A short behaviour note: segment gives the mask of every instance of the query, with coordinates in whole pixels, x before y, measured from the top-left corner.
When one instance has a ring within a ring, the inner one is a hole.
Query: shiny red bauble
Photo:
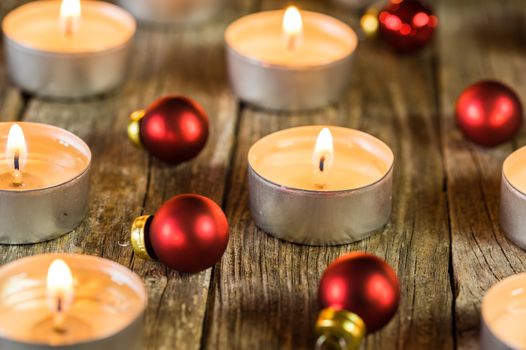
[[[495,146],[508,141],[516,135],[522,124],[523,114],[522,105],[518,96],[512,89],[501,83],[496,81],[480,81],[470,86],[461,93],[456,105],[456,120],[459,127],[467,138],[475,143],[485,146]]]
[[[140,140],[144,147],[156,157],[168,163],[177,164],[191,159],[198,155],[206,144],[209,133],[209,125],[208,118],[203,108],[190,98],[179,96],[172,96],[159,99],[146,109],[144,117],[140,121]]]
[[[229,226],[225,215],[220,207],[213,201],[203,196],[190,194],[176,196],[164,203],[154,216],[149,228],[149,241],[156,258],[167,266],[180,272],[193,273],[207,269],[217,263],[222,256],[227,246],[229,237]]]
[[[431,9],[416,0],[391,0],[379,13],[378,17],[379,25],[379,31],[381,38],[395,50],[404,53],[420,49],[429,43],[433,38],[435,29],[438,23],[438,18],[433,13]]]
[[[368,334],[380,329],[390,321],[396,312],[399,304],[400,294],[399,282],[395,273],[389,265],[376,256],[360,252],[355,252],[344,255],[330,264],[324,273],[320,282],[318,294],[320,305],[324,308],[331,307],[338,310],[347,310],[357,315],[365,322]]]

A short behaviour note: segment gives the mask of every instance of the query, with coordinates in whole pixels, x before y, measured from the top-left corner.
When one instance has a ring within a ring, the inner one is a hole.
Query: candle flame
[[[63,32],[67,36],[72,36],[78,29],[79,24],[81,16],[82,9],[80,0],[62,0],[60,11],[60,20]]]
[[[298,42],[302,35],[303,31],[303,22],[301,14],[299,10],[293,6],[289,6],[285,12],[283,19],[282,25],[283,31],[287,44],[287,49],[294,50],[297,46]]]
[[[56,259],[51,264],[48,270],[46,289],[46,293],[49,307],[54,316],[54,329],[59,332],[63,332],[64,315],[71,306],[74,297],[73,284],[73,276],[69,267],[65,261],[61,259]]]
[[[323,128],[319,134],[317,138],[315,148],[313,154],[313,164],[315,168],[321,172],[326,172],[332,165],[334,159],[334,155],[333,136],[328,128]]]
[[[20,184],[22,172],[26,165],[28,152],[27,151],[27,146],[23,131],[21,127],[16,123],[10,127],[8,135],[6,149],[6,161],[9,168],[13,171],[14,179],[14,183]]]

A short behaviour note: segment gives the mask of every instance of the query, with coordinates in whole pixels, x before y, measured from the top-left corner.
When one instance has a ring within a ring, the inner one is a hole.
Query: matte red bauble
[[[396,274],[389,265],[376,256],[360,252],[355,252],[343,256],[331,263],[324,273],[320,282],[318,295],[321,307],[348,311],[360,317],[366,325],[367,333],[375,332],[387,324],[392,318],[396,312],[399,304],[400,292],[399,284]]]
[[[133,142],[144,147],[156,157],[168,163],[178,164],[191,159],[198,155],[206,144],[209,133],[208,117],[202,107],[190,98],[179,96],[172,96],[159,99],[145,110],[133,113],[131,117],[132,121],[128,127],[128,135]]]
[[[485,146],[495,146],[508,141],[516,135],[522,125],[523,115],[522,105],[518,96],[512,89],[501,83],[496,81],[480,81],[470,86],[461,93],[456,105],[456,118],[458,126],[466,137],[475,143]]]
[[[433,13],[431,9],[416,0],[391,0],[379,13],[378,17],[379,25],[379,30],[381,38],[394,49],[399,52],[405,53],[417,50],[428,44],[433,38],[435,29],[438,23],[438,18]]]
[[[211,267],[219,261],[227,247],[229,236],[228,232],[229,226],[225,215],[220,207],[214,201],[202,196],[193,194],[177,195],[164,203],[154,216],[143,216],[136,219],[132,227],[132,245],[134,250],[140,257],[158,260],[167,266],[180,272],[193,273],[201,271]]]

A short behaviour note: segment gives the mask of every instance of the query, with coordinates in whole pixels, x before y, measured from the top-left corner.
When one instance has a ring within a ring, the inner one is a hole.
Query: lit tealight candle
[[[5,38],[8,69],[12,80],[23,89],[36,94],[50,97],[73,98],[100,94],[115,88],[122,83],[125,77],[128,57],[136,27],[133,17],[125,11],[114,5],[98,1],[62,0],[45,0],[28,3],[16,9],[7,15],[2,24]]]
[[[264,231],[282,239],[304,244],[321,245],[341,244],[360,240],[379,230],[387,223],[390,215],[393,162],[394,158],[392,152],[385,143],[368,134],[356,130],[339,127],[322,128],[317,126],[308,126],[284,130],[264,137],[253,145],[248,154],[249,168],[249,185],[251,212],[256,225]]]
[[[482,350],[501,350],[526,349],[526,334],[523,327],[526,323],[526,273],[521,273],[507,278],[496,284],[488,291],[483,300],[481,308],[482,328],[481,333],[480,344]]]
[[[351,28],[339,20],[319,13],[304,11],[300,12],[297,8],[291,7],[284,11],[269,11],[248,15],[232,23],[225,32],[225,38],[227,45],[227,58],[232,86],[238,97],[246,102],[266,108],[285,110],[296,110],[318,108],[338,100],[347,88],[350,74],[350,59],[357,46],[357,36]]]
[[[59,254],[50,254],[23,258],[0,268],[0,348],[22,350],[67,349],[97,350],[106,349],[123,350],[142,349],[141,339],[143,316],[147,301],[146,291],[139,277],[125,267],[108,260],[85,255]]]
[[[523,249],[526,249],[526,216],[523,214],[526,213],[526,147],[523,147],[512,153],[505,161],[502,169],[501,192],[500,215],[500,222],[503,230],[507,236],[511,240]]]
[[[5,149],[0,151],[0,184],[0,244],[35,243],[51,239],[74,229],[85,217],[87,211],[89,184],[89,171],[91,156],[88,146],[78,137],[63,129],[42,124],[20,122],[22,123],[0,123],[0,145],[5,144]]]

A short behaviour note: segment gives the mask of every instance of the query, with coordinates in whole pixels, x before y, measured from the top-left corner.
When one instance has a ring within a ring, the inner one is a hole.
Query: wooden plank
[[[143,213],[154,213],[163,201],[176,194],[190,192],[204,194],[221,204],[237,118],[237,103],[231,96],[226,84],[222,32],[237,12],[243,12],[250,5],[247,1],[239,3],[236,9],[226,13],[218,20],[208,25],[185,29],[153,28],[139,30],[129,80],[123,89],[104,97],[69,103],[36,99],[30,101],[24,120],[49,123],[71,130],[87,141],[93,151],[92,180],[89,216],[80,227],[70,234],[51,242],[30,246],[0,247],[2,263],[22,256],[53,251],[77,252],[102,256],[131,267],[143,277],[148,287],[150,304],[147,312],[145,350],[196,349],[200,348],[202,323],[204,318],[211,270],[196,275],[181,275],[164,267],[158,263],[140,261],[134,257],[127,243],[130,224],[135,217]],[[169,167],[148,156],[146,152],[133,148],[126,138],[126,128],[129,113],[136,109],[145,107],[156,98],[168,94],[184,94],[196,99],[208,111],[211,124],[211,134],[207,147],[197,159],[177,167]]]
[[[0,121],[9,121],[18,119],[25,106],[26,102],[19,90],[13,87],[8,80],[8,76],[6,66],[5,64],[3,42],[2,43],[2,52],[0,52],[0,81],[5,82],[5,84],[1,84],[0,89]],[[0,5],[0,21],[4,18],[6,14],[18,6],[28,1],[26,0],[5,0]]]
[[[461,91],[470,84],[480,79],[493,78],[508,84],[514,88],[524,101],[526,85],[522,78],[526,65],[524,59],[523,40],[526,29],[523,19],[526,14],[523,1],[462,1],[445,0],[440,2],[439,11],[440,24],[439,31],[439,94],[441,102],[441,122],[443,149],[447,173],[447,185],[452,237],[452,253],[455,288],[455,310],[457,331],[459,335],[459,348],[468,349],[477,343],[479,324],[479,311],[481,300],[488,288],[505,277],[526,270],[526,254],[505,238],[499,226],[498,220],[501,167],[503,161],[512,150],[526,142],[524,130],[513,142],[492,149],[480,148],[466,141],[456,127],[454,119],[454,104]],[[472,11],[476,5],[477,11]]]
[[[441,157],[431,52],[410,56],[398,57],[383,46],[373,42],[363,42],[355,56],[351,90],[341,104],[311,113],[288,115],[277,115],[248,107],[243,110],[237,142],[226,207],[232,225],[230,246],[219,267],[215,270],[206,329],[205,349],[312,349],[315,341],[312,330],[318,310],[316,294],[319,278],[330,261],[348,251],[365,250],[385,258],[397,271],[401,281],[402,297],[400,311],[387,328],[367,339],[365,349],[448,349],[453,347],[452,330],[452,297],[448,272],[450,242],[447,222],[446,195],[443,189],[444,171]],[[247,153],[252,143],[267,134],[284,128],[308,124],[332,124],[358,128],[381,138],[392,147],[396,155],[394,206],[391,222],[382,233],[358,243],[336,247],[306,247],[277,240],[258,230],[252,222],[249,211],[246,177]],[[308,9],[325,9],[320,2],[299,1],[299,6]],[[281,8],[282,2],[263,1],[262,8]],[[345,17],[344,13],[338,12],[339,17]]]

